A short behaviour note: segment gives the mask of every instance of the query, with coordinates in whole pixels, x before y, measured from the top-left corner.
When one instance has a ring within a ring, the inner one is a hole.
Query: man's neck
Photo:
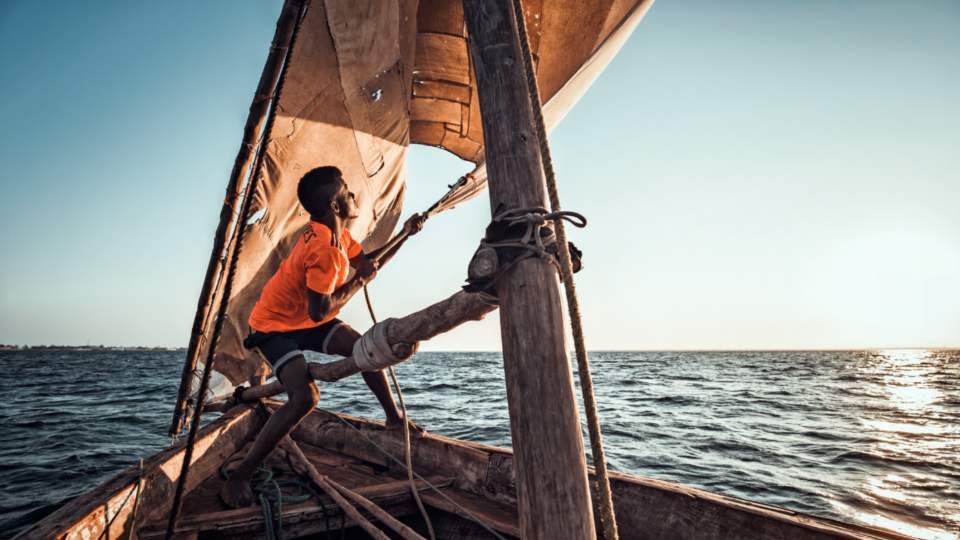
[[[329,211],[327,214],[319,217],[311,215],[311,221],[317,222],[326,226],[330,229],[334,238],[340,238],[342,235],[345,228],[345,220],[340,219],[337,215]]]

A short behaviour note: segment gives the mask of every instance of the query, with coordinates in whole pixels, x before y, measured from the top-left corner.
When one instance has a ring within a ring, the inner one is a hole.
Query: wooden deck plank
[[[186,536],[197,534],[204,538],[261,538],[264,530],[263,510],[258,506],[248,508],[228,510],[206,514],[186,516],[178,523],[176,534]],[[312,500],[294,505],[285,505],[283,512],[284,532],[292,537],[326,531],[325,509],[332,528],[339,528],[342,511],[333,501],[323,496],[324,503],[323,507]],[[358,488],[354,491],[382,507],[396,517],[410,514],[416,511],[407,481],[394,481],[387,483]],[[156,540],[164,537],[166,530],[166,520],[157,520],[146,525],[139,533],[140,540]],[[452,479],[440,477],[430,477],[426,480],[438,488],[452,485]],[[430,490],[423,482],[417,481],[418,491]],[[346,527],[356,525],[351,520],[347,519]],[[366,517],[371,518],[369,514],[362,512]]]
[[[516,506],[511,506],[461,490],[454,488],[443,488],[442,492],[459,505],[496,531],[520,538],[519,517]],[[421,493],[421,498],[425,504],[457,515],[470,520],[470,517],[438,494],[432,490]]]

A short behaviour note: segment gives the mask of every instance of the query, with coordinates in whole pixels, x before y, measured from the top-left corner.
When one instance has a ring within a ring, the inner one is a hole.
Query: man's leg
[[[302,355],[289,360],[282,366],[278,378],[284,386],[289,399],[269,419],[256,439],[252,448],[221,490],[221,497],[226,504],[234,508],[243,508],[253,504],[255,497],[250,486],[250,480],[258,467],[280,443],[318,404],[320,397],[320,392],[309,373],[306,359]]]
[[[403,418],[395,403],[385,371],[381,370],[373,372],[362,372],[363,379],[383,408],[386,415],[385,427],[390,430],[403,430]],[[329,339],[326,349],[327,354],[349,357],[353,354],[354,344],[360,339],[361,335],[349,325],[343,324],[337,328]],[[410,421],[410,432],[412,436],[421,437],[425,434],[425,429]]]

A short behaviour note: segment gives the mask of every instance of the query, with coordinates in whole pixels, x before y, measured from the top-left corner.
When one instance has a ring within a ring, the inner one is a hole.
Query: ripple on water
[[[960,527],[960,353],[954,351],[877,351],[837,352],[603,352],[590,354],[609,465],[614,470],[659,478],[815,514],[889,528],[920,538],[955,539]],[[182,353],[122,351],[0,351],[5,370],[0,375],[0,397],[6,405],[0,412],[5,442],[0,451],[0,540],[5,539],[144,457],[148,457],[167,446],[166,431],[182,363]],[[493,353],[424,353],[396,369],[412,417],[434,433],[499,446],[511,446],[501,355]],[[334,384],[321,384],[323,408],[382,421],[383,413],[358,376]],[[329,361],[329,357],[309,354],[311,361]]]

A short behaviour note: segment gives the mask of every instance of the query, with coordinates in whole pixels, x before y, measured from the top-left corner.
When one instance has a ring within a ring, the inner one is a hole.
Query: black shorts
[[[327,347],[331,338],[339,327],[345,324],[336,317],[316,327],[280,332],[260,332],[250,327],[250,333],[243,343],[245,348],[256,353],[271,366],[276,375],[289,360],[303,354],[304,349],[328,354]]]

